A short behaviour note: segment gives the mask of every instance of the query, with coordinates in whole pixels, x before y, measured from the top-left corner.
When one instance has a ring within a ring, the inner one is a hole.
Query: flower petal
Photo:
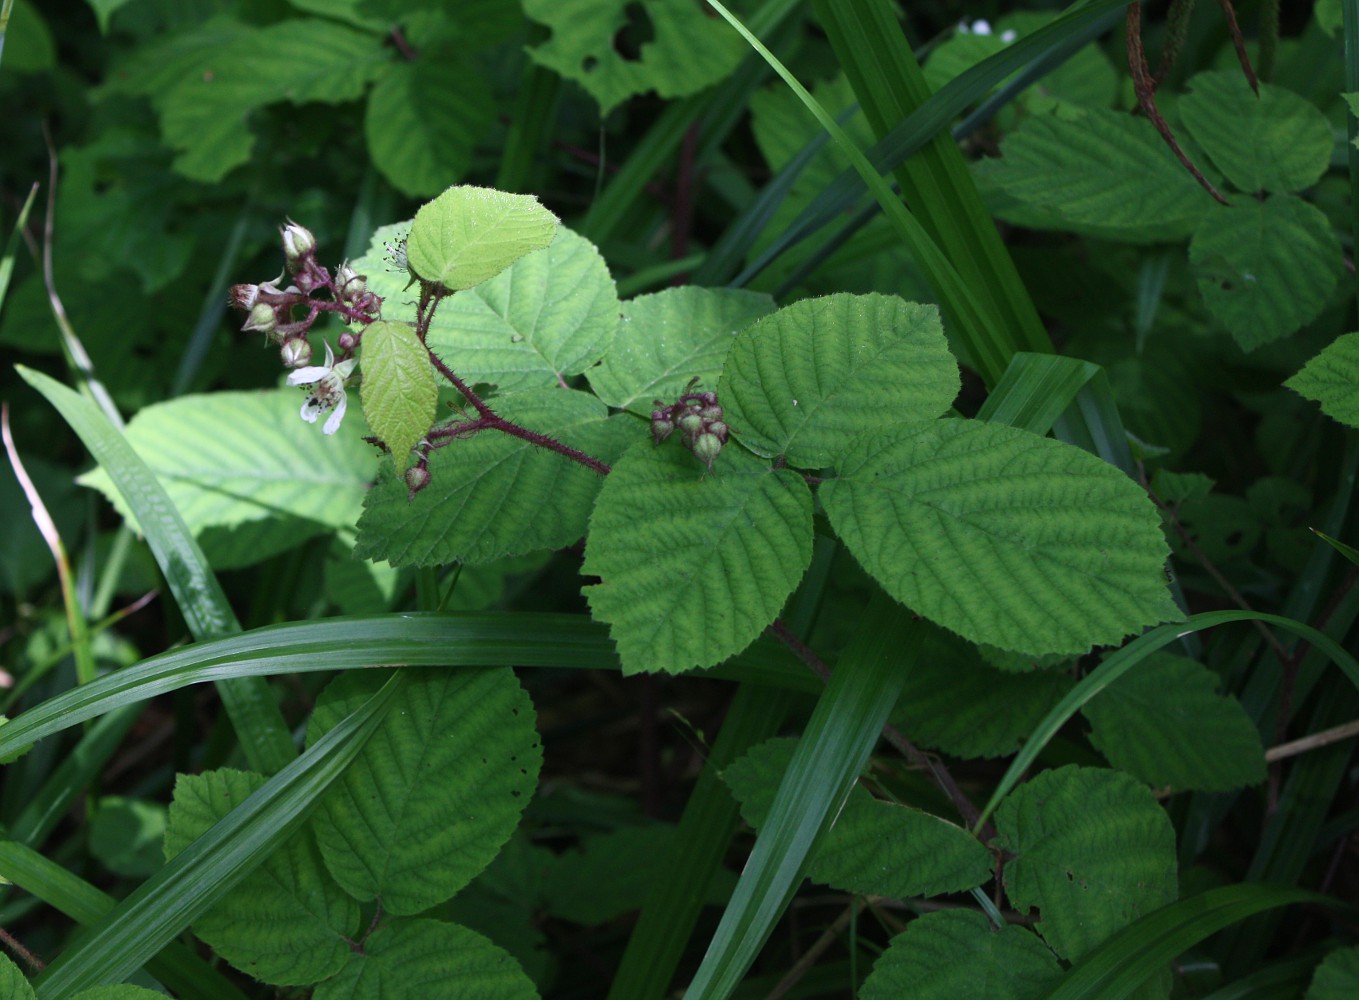
[[[313,395],[308,397],[302,405],[300,412],[301,418],[306,422],[311,423],[315,423],[320,413],[323,411],[324,407],[318,397]]]
[[[310,384],[320,381],[330,374],[330,368],[321,366],[309,366],[292,371],[287,378],[287,385],[292,386]]]
[[[347,408],[347,396],[341,391],[338,402],[333,412],[326,422],[323,428],[323,433],[327,435],[333,435],[338,430]]]

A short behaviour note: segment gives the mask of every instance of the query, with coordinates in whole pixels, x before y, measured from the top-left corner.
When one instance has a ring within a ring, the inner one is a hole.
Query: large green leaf
[[[1114,766],[1156,786],[1170,786],[1176,790],[1223,791],[1264,780],[1265,760],[1258,730],[1237,700],[1215,694],[1218,678],[1204,666],[1182,657],[1161,652],[1114,682],[1081,709],[1093,728],[1090,740]]]
[[[10,1000],[34,1000],[33,990],[20,969],[7,955],[0,953],[0,994]]]
[[[601,485],[600,476],[579,463],[498,430],[485,429],[464,440],[454,440],[430,455],[430,485],[410,499],[405,482],[385,468],[364,501],[355,556],[387,561],[394,565],[429,565],[453,562],[484,563],[504,556],[569,545],[585,533],[588,517]],[[531,430],[551,436],[606,462],[622,451],[629,436],[646,434],[641,427],[628,427],[629,418],[610,418],[604,405],[587,393],[558,389],[537,389],[493,399],[497,413]]]
[[[361,440],[363,429],[352,413],[340,433],[327,437],[301,421],[297,412],[301,397],[293,391],[231,392],[182,397],[142,409],[127,426],[126,437],[154,473],[215,566],[225,567],[251,564],[322,532],[354,525],[376,464],[372,448]],[[105,471],[97,468],[79,480],[103,492],[124,517],[130,517],[129,509]]]
[[[981,912],[959,909],[923,914],[909,923],[905,931],[893,938],[887,950],[879,957],[859,994],[860,1000],[895,1000],[909,996],[913,1000],[960,1000],[964,998],[986,998],[990,1000],[1039,1000],[1061,979],[1062,971],[1051,951],[1030,930],[1011,924],[996,930]]]
[[[987,178],[1021,203],[1052,213],[1056,228],[1067,227],[1095,235],[1137,241],[1166,241],[1187,237],[1213,203],[1211,197],[1184,170],[1146,120],[1108,109],[1067,109],[1051,114],[1028,118],[1005,140],[1001,162],[987,171]]]
[[[411,272],[452,292],[470,288],[499,273],[525,255],[550,245],[555,235],[559,220],[533,196],[507,193],[484,187],[466,185],[451,187],[420,208],[412,222],[405,250]]]
[[[1005,891],[1014,905],[1023,911],[1036,906],[1041,913],[1036,928],[1059,956],[1074,960],[1137,917],[1175,900],[1177,892],[1174,832],[1164,812],[1149,790],[1131,777],[1118,772],[1069,766],[1042,773],[1012,793],[995,813],[998,835],[993,846],[1009,855],[1004,871]]]
[[[451,897],[486,866],[512,834],[536,786],[542,756],[531,702],[508,667],[483,670],[413,670],[373,739],[324,798],[313,823],[321,853],[332,875],[349,893],[364,901],[378,897],[385,912],[403,915],[416,914]],[[371,696],[386,678],[378,672],[347,672],[323,692],[307,731],[311,744]]]
[[[489,382],[508,390],[562,385],[565,377],[580,374],[600,360],[611,347],[619,321],[619,302],[606,263],[591,242],[562,227],[549,246],[520,258],[503,273],[442,301],[429,331],[429,345],[468,383]]]
[[[361,397],[367,422],[375,435],[387,445],[398,472],[403,472],[410,461],[412,448],[423,438],[434,420],[438,394],[438,385],[425,347],[411,325],[401,322],[379,321],[368,326],[363,332]]]
[[[193,923],[195,933],[237,969],[273,985],[305,985],[334,975],[346,962],[351,941],[360,929],[358,904],[330,879],[310,831],[304,827]],[[225,769],[194,775],[177,776],[165,839],[165,856],[172,859],[265,783],[264,776],[248,772]]]
[[[1359,947],[1352,947],[1333,951],[1318,967],[1304,1000],[1344,1000],[1359,993]]]
[[[1200,72],[1186,83],[1190,92],[1176,104],[1186,129],[1233,185],[1245,192],[1293,192],[1314,185],[1330,163],[1333,143],[1329,122],[1315,104],[1279,86],[1260,82],[1258,96],[1239,69]]]
[[[1076,447],[1008,427],[972,421],[939,420],[860,437],[839,462],[836,477],[822,484],[819,495],[835,530],[867,571],[893,596],[913,610],[971,640],[1029,654],[1080,653],[1097,644],[1112,643],[1149,624],[1181,616],[1168,594],[1163,568],[1168,553],[1156,510],[1140,489],[1118,470]]]
[[[803,479],[788,470],[775,470],[729,443],[709,472],[675,440],[657,448],[648,441],[632,446],[607,478],[592,516],[583,574],[601,577],[601,583],[584,589],[596,618],[609,624],[625,672],[654,671],[674,672],[713,665],[746,648],[777,615],[811,561],[812,497]]]
[[[1284,384],[1305,397],[1320,402],[1322,411],[1334,419],[1350,426],[1359,428],[1359,332],[1343,334],[1325,348]]]
[[[938,417],[949,408],[960,387],[958,367],[946,344],[937,308],[904,302],[893,296],[840,294],[796,303],[758,321],[738,335],[726,359],[717,394],[727,410],[726,419],[744,445],[765,456],[783,455],[793,464],[813,469],[828,465],[858,434],[905,420]]]
[[[415,61],[400,61],[392,65],[371,91],[364,116],[365,138],[375,166],[402,192],[412,197],[433,196],[463,178],[470,166],[475,145],[494,121],[495,103],[484,77],[445,45],[422,49]]]
[[[979,886],[991,878],[992,858],[989,850],[969,832],[927,812],[875,799],[862,785],[856,784],[830,830],[816,848],[806,873],[811,880],[857,894],[882,895],[901,899],[962,891]],[[723,770],[722,777],[741,803],[742,818],[758,829],[765,823],[776,792],[796,748],[796,739],[774,739],[759,745]]]
[[[1263,202],[1248,198],[1206,215],[1194,234],[1189,253],[1201,295],[1210,312],[1244,350],[1250,350],[1290,334],[1319,315],[1339,278],[1341,248],[1331,224],[1318,208],[1291,195],[1275,195]]]
[[[772,311],[773,303],[769,296],[743,291],[686,286],[638,297],[623,303],[623,318],[609,355],[586,375],[595,393],[608,405],[648,416],[655,398],[672,403],[695,376],[708,386],[715,384],[737,333],[756,319]]]
[[[739,38],[688,0],[648,0],[644,3],[611,0],[523,0],[525,14],[552,29],[550,40],[528,50],[537,62],[582,85],[599,103],[602,116],[631,96],[653,89],[663,98],[684,97],[719,81],[735,68],[744,50]],[[619,37],[637,46],[635,56],[619,51]]]
[[[512,956],[480,934],[460,926],[430,919],[397,919],[384,925],[365,938],[362,947],[351,954],[348,965],[334,978],[318,985],[313,994],[314,1000],[388,1000],[405,997],[475,997],[479,1000],[536,1000],[540,994]]]

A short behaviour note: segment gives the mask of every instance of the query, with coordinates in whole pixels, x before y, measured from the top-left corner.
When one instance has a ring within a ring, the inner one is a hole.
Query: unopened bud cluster
[[[675,404],[667,406],[660,400],[653,401],[656,408],[651,415],[651,429],[656,445],[665,440],[678,428],[684,444],[710,469],[729,436],[729,429],[724,421],[724,413],[715,393],[687,391]],[[698,384],[695,378],[686,388],[691,390]]]

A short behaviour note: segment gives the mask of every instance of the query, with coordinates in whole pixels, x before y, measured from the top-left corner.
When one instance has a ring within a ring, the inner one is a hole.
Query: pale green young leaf
[[[504,391],[563,385],[565,378],[586,371],[608,352],[619,324],[619,304],[607,265],[593,244],[568,229],[560,228],[550,246],[520,258],[502,273],[441,302],[430,328],[429,344],[465,381],[494,383]]]
[[[1320,403],[1322,411],[1334,419],[1349,426],[1359,428],[1359,332],[1351,332],[1339,337],[1306,363],[1303,368],[1284,383],[1289,388],[1307,398]]]
[[[360,929],[359,906],[328,875],[310,831],[304,827],[193,923],[195,933],[237,969],[263,981],[279,986],[308,984],[335,974],[345,963],[350,941]],[[266,781],[263,775],[227,769],[177,777],[165,837],[166,860],[180,853]]]
[[[410,463],[412,449],[425,435],[435,418],[438,393],[436,378],[425,347],[411,325],[403,322],[379,321],[369,325],[363,333],[361,361],[363,375],[360,391],[365,417],[373,433],[387,445],[398,472],[403,472]]]
[[[657,671],[674,672],[714,665],[748,647],[775,618],[811,561],[812,497],[803,479],[787,470],[775,470],[731,443],[721,452],[711,472],[675,439],[657,447],[647,440],[631,447],[608,476],[592,515],[583,574],[602,578],[600,583],[584,589],[596,618],[609,624],[625,672]]]
[[[989,850],[967,830],[920,810],[876,799],[856,783],[827,836],[817,845],[806,874],[813,881],[857,894],[882,895],[900,899],[964,891],[985,883],[991,876],[992,858]],[[722,771],[722,778],[740,802],[742,817],[758,830],[764,823],[798,741],[782,737],[759,744]]]
[[[1204,666],[1186,658],[1160,652],[1104,689],[1098,696],[1081,707],[1092,727],[1091,742],[1114,766],[1156,786],[1169,786],[1175,790],[1224,791],[1262,781],[1265,777],[1264,751],[1258,731],[1236,698],[1216,694],[1217,677]]]
[[[1014,753],[1051,708],[1075,683],[1067,673],[1039,670],[1018,673],[1001,670],[987,662],[975,647],[949,634],[931,635],[928,646],[906,678],[904,689],[891,716],[893,724],[907,734],[916,745],[943,751],[961,758],[996,757]]]
[[[528,50],[535,61],[580,84],[598,101],[603,116],[627,98],[653,89],[664,98],[685,97],[723,79],[735,68],[745,50],[738,38],[688,0],[650,0],[646,5],[613,0],[523,0],[525,14],[552,30],[549,40]],[[640,47],[634,59],[618,51],[620,32],[634,32]]]
[[[1076,447],[1001,425],[942,419],[860,437],[840,459],[835,477],[821,484],[819,496],[835,530],[861,564],[898,602],[972,641],[1029,654],[1080,653],[1097,644],[1114,643],[1145,626],[1182,616],[1168,594],[1163,568],[1168,552],[1156,510],[1139,487],[1115,468]]]
[[[773,300],[766,295],[739,290],[713,289],[688,286],[637,297],[622,304],[623,316],[610,351],[601,364],[586,373],[594,392],[610,406],[649,416],[656,398],[672,404],[694,376],[707,387],[715,386],[725,358],[737,334],[756,319],[774,310]]]
[[[228,392],[188,396],[143,408],[126,427],[127,439],[152,470],[216,567],[249,565],[325,531],[354,525],[377,463],[373,449],[361,440],[364,430],[356,413],[349,413],[337,434],[327,437],[298,417],[302,397],[294,390],[266,392]],[[81,476],[79,481],[104,493],[126,519],[131,516],[120,494],[101,468]]]
[[[1042,773],[1014,791],[999,807],[994,818],[999,835],[992,845],[1010,855],[1004,870],[1005,893],[1019,910],[1038,909],[1041,917],[1035,927],[1057,954],[1072,961],[1136,918],[1174,901],[1177,894],[1175,840],[1170,821],[1150,790],[1128,775],[1113,771],[1068,766]]]
[[[397,998],[475,997],[479,1000],[538,1000],[538,992],[515,958],[480,934],[461,926],[430,919],[391,919],[365,938],[362,948],[351,953],[347,966],[337,975],[316,987],[312,1000],[391,1000]]]
[[[738,335],[728,355],[717,391],[729,424],[744,445],[764,456],[783,455],[795,466],[818,468],[829,464],[858,434],[906,420],[930,419],[946,412],[960,388],[959,367],[947,347],[937,307],[905,302],[895,296],[839,294],[798,302],[756,322]]]
[[[332,876],[352,895],[364,901],[380,897],[386,913],[412,915],[447,900],[485,868],[513,832],[535,788],[542,759],[532,704],[510,668],[478,670],[409,670],[411,674],[384,723],[338,783],[322,799],[313,823],[321,853]],[[308,729],[309,745],[369,698],[385,679],[383,672],[344,673],[322,693]]]
[[[555,235],[559,220],[532,196],[507,193],[488,188],[464,185],[451,187],[420,208],[411,224],[406,250],[411,272],[452,292],[470,288],[500,273],[522,256],[550,245]]]
[[[419,60],[395,62],[370,92],[364,115],[365,139],[374,164],[397,189],[412,197],[430,197],[463,178],[471,165],[474,148],[494,121],[495,105],[491,91],[483,76],[446,47],[422,51]]]
[[[1096,236],[1140,242],[1172,240],[1190,235],[1203,216],[1215,206],[1210,196],[1186,173],[1147,120],[1109,109],[1074,109],[1068,106],[1053,114],[1029,117],[1004,141],[1002,160],[987,167],[986,178],[1021,203],[1052,213],[1058,226]]]
[[[905,996],[915,1000],[957,1000],[965,997],[992,1000],[1041,1000],[1061,978],[1062,970],[1053,954],[1031,930],[1012,924],[996,929],[984,915],[974,910],[955,909],[923,914],[907,924],[906,930],[892,939],[886,951],[877,959],[859,994],[859,1000],[896,1000]]]
[[[0,995],[10,1000],[34,1000],[34,994],[32,988],[18,966],[5,953],[0,953]]]
[[[385,561],[395,566],[424,566],[458,561],[477,565],[505,556],[568,545],[583,535],[602,477],[568,458],[497,430],[484,430],[432,452],[429,463],[431,482],[411,499],[404,481],[385,469],[364,499],[355,555]],[[497,413],[535,432],[546,434],[607,463],[624,450],[629,439],[646,436],[643,426],[629,418],[609,417],[606,407],[588,393],[557,389],[540,389],[493,398]]]
[[[1206,215],[1194,234],[1188,256],[1205,304],[1216,320],[1229,331],[1242,349],[1248,351],[1290,334],[1319,315],[1338,280],[1342,253],[1335,231],[1320,209],[1291,195],[1274,195],[1264,202],[1248,198]]]
[[[1347,1000],[1359,993],[1359,946],[1334,950],[1317,968],[1304,1000]]]
[[[1315,104],[1282,87],[1260,82],[1258,97],[1238,68],[1198,73],[1187,82],[1188,93],[1176,105],[1186,130],[1233,185],[1244,192],[1294,192],[1314,185],[1329,165],[1333,144],[1329,122]]]

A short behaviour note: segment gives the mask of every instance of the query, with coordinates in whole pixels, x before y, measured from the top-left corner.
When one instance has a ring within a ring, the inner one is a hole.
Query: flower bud
[[[702,430],[703,424],[703,418],[698,414],[691,411],[680,416],[676,422],[681,430],[687,438],[691,438]]]
[[[707,465],[710,471],[723,446],[723,442],[715,435],[710,433],[702,433],[695,438],[692,447],[693,454]]]
[[[301,368],[308,365],[312,356],[312,349],[307,340],[302,338],[296,338],[284,342],[280,350],[283,366],[290,368]]]
[[[668,411],[659,410],[652,413],[651,426],[654,442],[659,444],[669,437],[674,430],[674,422],[670,420]]]
[[[337,342],[341,352],[347,354],[353,351],[356,347],[358,343],[358,338],[354,333],[346,332],[340,334]]]
[[[405,472],[404,477],[408,490],[408,499],[413,499],[414,495],[429,485],[432,477],[427,467],[423,464],[418,464],[408,468]]]
[[[282,242],[288,267],[290,272],[296,272],[300,264],[301,258],[315,250],[316,242],[314,235],[304,227],[290,220],[281,230]]]
[[[261,286],[253,284],[238,284],[230,287],[228,295],[228,305],[249,313],[256,305]]]
[[[242,331],[261,331],[270,335],[277,329],[278,319],[275,307],[263,302],[257,302],[251,309],[246,324],[242,327]]]
[[[357,274],[347,260],[338,267],[335,275],[334,282],[341,299],[351,302],[367,293],[366,275]]]
[[[721,420],[724,414],[723,408],[719,405],[711,404],[703,407],[699,412],[700,416],[706,421]]]
[[[706,427],[706,432],[718,438],[721,443],[725,444],[728,438],[729,428],[724,422],[715,420],[708,423]]]

